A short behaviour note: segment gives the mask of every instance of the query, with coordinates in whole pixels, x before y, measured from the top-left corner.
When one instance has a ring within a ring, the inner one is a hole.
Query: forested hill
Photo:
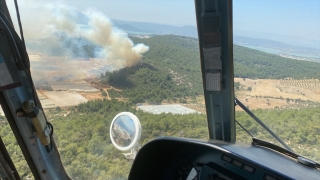
[[[248,48],[240,46],[234,45],[234,61],[235,77],[253,78],[266,79],[280,79],[290,77],[295,79],[299,79],[308,78],[306,79],[316,78],[320,79],[320,63],[290,59],[266,53]]]
[[[129,98],[133,103],[146,102],[153,104],[160,104],[164,99],[174,102],[179,102],[183,103],[185,100],[183,97],[195,96],[203,93],[200,69],[199,53],[198,49],[197,42],[194,38],[188,38],[177,36],[157,36],[145,39],[133,38],[136,43],[144,43],[150,47],[150,49],[142,58],[142,63],[130,68],[125,68],[118,71],[108,72],[101,76],[100,81],[123,91],[108,90],[110,97],[120,97]]]
[[[164,99],[174,102],[183,102],[185,97],[193,97],[203,93],[200,66],[198,43],[197,39],[179,36],[169,35],[163,36],[156,36],[148,38],[141,38],[131,37],[135,43],[143,43],[149,46],[150,50],[144,54],[141,63],[133,67],[126,68],[112,72],[107,72],[100,77],[101,82],[112,86],[122,91],[112,90],[108,91],[112,97],[120,97],[129,98],[133,103],[146,102],[153,104],[160,104]],[[234,61],[235,77],[249,78],[254,79],[280,79],[289,77],[297,79],[310,78],[316,78],[320,79],[320,63],[301,61],[286,58],[235,45],[234,48]]]
[[[282,57],[266,53],[237,45],[234,45],[234,63],[235,77],[242,77],[256,79],[254,78],[267,79],[279,79],[289,77],[297,79],[310,78],[316,78],[320,79],[320,63],[295,60]],[[197,39],[193,38],[171,35],[166,35],[162,36],[156,36],[148,38],[140,38],[130,37],[136,43],[143,43],[149,46],[150,50],[144,56],[142,60],[145,62],[149,62],[162,67],[165,66],[169,66],[172,70],[188,77],[196,75],[196,78],[200,77],[200,69],[198,45]]]
[[[152,114],[135,109],[131,103],[107,99],[90,101],[69,109],[68,115],[63,115],[68,112],[60,109],[47,114],[55,129],[54,136],[62,158],[65,168],[73,179],[81,180],[84,179],[98,179],[96,180],[114,179],[125,180],[128,175],[132,161],[126,159],[122,152],[117,149],[112,145],[108,129],[114,116],[120,112],[127,111],[134,113],[140,120],[142,128],[141,138],[139,142],[142,146],[154,138],[161,136],[167,136],[208,139],[208,128],[205,114],[174,115],[170,113],[166,114]],[[320,141],[318,136],[320,129],[320,108],[307,108],[309,109],[291,110],[257,110],[253,111],[256,116],[262,119],[279,137],[290,145],[296,153],[304,155],[313,160],[320,162],[320,152],[316,150],[319,148]],[[23,156],[18,146],[7,122],[3,122],[0,133],[15,164],[22,179],[27,179],[28,174],[31,174],[27,165],[23,160]],[[259,124],[254,121],[244,112],[236,112],[236,120],[241,124],[255,137],[269,141],[274,143],[274,140]],[[251,143],[251,137],[237,125],[237,141]],[[0,120],[4,118],[0,116]]]

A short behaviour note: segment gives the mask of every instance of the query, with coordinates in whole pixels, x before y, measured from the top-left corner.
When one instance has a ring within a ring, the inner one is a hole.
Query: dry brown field
[[[98,99],[103,99],[107,97],[102,96],[102,93],[100,92],[76,92],[79,94],[88,100],[88,101]]]
[[[54,102],[57,106],[62,107],[74,106],[81,103],[87,102],[88,100],[76,92],[62,91],[47,91],[42,93],[44,94],[44,95]]]
[[[284,80],[264,79],[255,79],[239,78],[235,78],[233,82],[239,82],[241,86],[240,90],[235,90],[236,97],[250,109],[273,109],[277,107],[281,108],[292,107],[300,104],[304,101],[312,101],[320,104],[320,81],[318,80],[307,79],[303,80],[293,80],[288,79]],[[205,102],[202,96],[197,97],[195,102],[190,99],[187,100],[188,104],[184,105],[199,112],[205,113]],[[238,106],[235,107],[236,111],[242,111],[242,109]],[[303,101],[298,102],[296,101],[299,99]]]
[[[320,82],[317,80],[305,79],[307,80],[295,80],[289,79],[285,80],[263,79],[255,79],[257,80],[239,78],[235,78],[234,81],[240,83],[242,87],[239,91],[236,91],[237,98],[245,104],[251,109],[255,109],[259,108],[264,109],[269,109],[277,107],[284,107],[293,105],[297,103],[291,100],[299,100],[307,101],[320,102]],[[251,91],[247,89],[251,86]],[[290,98],[290,101],[286,100]],[[239,110],[238,106],[236,109]]]
[[[240,83],[240,89],[235,91],[236,97],[246,105],[250,109],[272,109],[277,107],[281,108],[290,107],[294,105],[298,105],[302,103],[306,104],[306,101],[310,101],[320,103],[320,81],[312,79],[299,80],[287,79],[283,80],[265,79],[258,79],[236,78],[233,80]],[[88,92],[48,91],[38,90],[45,97],[54,101],[56,105],[61,107],[70,106],[70,101],[74,105],[82,102],[86,102],[86,100],[102,99],[104,98],[108,99],[115,98],[119,100],[126,101],[118,97],[110,97],[108,91],[111,89],[119,90],[109,86],[100,84],[97,80],[91,79],[86,79],[86,84],[90,85],[99,90],[104,90],[107,94],[107,96],[103,96],[101,92]],[[200,112],[205,112],[204,98],[201,96],[194,98],[186,98],[187,104],[183,105]],[[170,104],[174,102],[163,101],[164,104]],[[237,105],[236,107],[237,111],[241,110]],[[69,103],[64,101],[69,98]],[[72,96],[68,98],[67,94]]]

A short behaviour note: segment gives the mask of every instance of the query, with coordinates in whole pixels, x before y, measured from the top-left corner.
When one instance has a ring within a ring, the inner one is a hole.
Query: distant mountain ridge
[[[319,50],[320,52],[320,42],[319,37],[311,40],[296,36],[290,35],[286,35],[273,33],[263,32],[259,32],[247,30],[240,30],[234,29],[234,35],[245,37],[262,39],[266,39],[275,41],[287,44],[298,46],[308,47]]]
[[[233,40],[234,40],[234,44],[242,45],[243,46],[247,45],[259,47],[269,48],[273,49],[277,49],[278,51],[282,51],[288,53],[292,52],[292,53],[296,52],[305,53],[316,54],[320,52],[318,49],[308,47],[291,45],[276,41],[272,40],[257,38],[253,38],[241,36],[234,35]]]
[[[253,33],[251,38],[250,33],[246,33],[244,31],[234,30],[234,44],[254,46],[250,48],[258,49],[257,47],[269,48],[275,50],[284,52],[286,54],[296,55],[295,52],[302,56],[307,56],[305,55],[311,54],[316,57],[319,55],[319,62],[320,60],[320,50],[315,45],[313,48],[309,46],[303,46],[298,43],[298,39],[289,41],[287,42],[293,42],[290,44],[280,41],[275,40],[276,36],[279,40],[284,39],[291,39],[284,35],[282,39],[280,34],[278,36],[271,33]],[[116,27],[123,30],[129,34],[133,34],[166,35],[178,35],[196,38],[198,38],[197,28],[194,26],[184,26],[180,27],[178,26],[161,24],[145,22],[124,21],[120,20],[113,19],[112,21]],[[296,39],[293,36],[292,39]]]
[[[189,25],[180,27],[178,26],[169,25],[153,23],[145,22],[141,22],[127,21],[117,20],[113,19],[112,21],[115,26],[129,33],[130,35],[130,32],[142,33],[155,34],[162,35],[166,34],[179,35],[197,38],[198,36],[197,32],[197,28]]]

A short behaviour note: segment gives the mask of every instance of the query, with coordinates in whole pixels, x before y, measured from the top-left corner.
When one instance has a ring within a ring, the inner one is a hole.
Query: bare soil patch
[[[234,78],[234,82],[238,82],[242,85],[247,87],[251,87],[255,86],[258,81],[259,80],[255,80],[246,78]]]
[[[48,92],[43,92],[43,94],[54,102],[57,106],[62,107],[66,107],[78,105],[78,104],[83,103],[88,101],[86,98],[75,92],[63,91],[46,91]]]
[[[308,82],[315,83],[319,81],[303,80],[300,81],[292,80],[292,82],[284,81],[287,83],[283,83],[283,80],[265,79],[261,79],[253,80],[249,79],[235,78],[235,82],[239,82],[244,87],[240,91],[236,92],[238,99],[251,109],[255,109],[259,108],[264,109],[271,109],[277,107],[283,107],[295,105],[299,104],[301,102],[296,102],[296,100],[320,102],[320,90],[316,89],[317,85],[307,85]],[[251,86],[251,91],[246,88]],[[238,106],[235,110],[240,110]],[[313,91],[311,87],[315,87]],[[308,88],[302,88],[306,86]]]
[[[103,97],[101,92],[79,92],[77,93],[84,97],[88,100],[102,99],[106,98],[104,95]]]

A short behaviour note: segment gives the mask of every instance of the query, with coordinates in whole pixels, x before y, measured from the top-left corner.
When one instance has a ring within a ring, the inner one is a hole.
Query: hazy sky
[[[233,0],[233,13],[234,29],[236,33],[239,30],[272,33],[283,35],[297,36],[306,39],[320,41],[320,0]],[[152,22],[164,24],[179,25],[191,25],[196,26],[194,2],[193,0],[58,0],[83,11],[90,7],[102,12],[108,17],[114,19],[144,22]],[[27,0],[28,4],[37,4],[46,2],[51,3],[56,1],[48,0]]]
[[[320,0],[234,0],[233,4],[234,18],[234,29],[239,30],[253,31],[273,33],[298,36],[309,39],[315,39],[320,40]],[[93,0],[89,1],[85,0],[68,0],[67,3],[80,9],[83,10],[90,6],[94,7],[99,10],[105,13],[108,17],[123,20],[151,22],[178,25],[196,25],[194,4],[194,0]]]

